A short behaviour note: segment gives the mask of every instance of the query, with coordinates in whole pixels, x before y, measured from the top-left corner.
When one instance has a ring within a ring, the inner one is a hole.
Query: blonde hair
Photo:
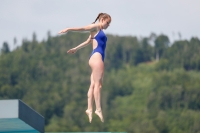
[[[110,15],[106,13],[99,13],[97,17],[93,23],[97,22],[96,21],[101,19],[102,17],[103,19],[110,18],[111,19]]]

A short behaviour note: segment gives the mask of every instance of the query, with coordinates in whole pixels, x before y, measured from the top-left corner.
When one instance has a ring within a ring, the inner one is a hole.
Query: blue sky
[[[199,9],[200,1],[198,0],[122,0],[86,0],[0,0],[0,48],[5,40],[7,41],[11,49],[14,49],[13,40],[15,36],[17,39],[17,45],[21,44],[22,39],[26,38],[31,41],[33,32],[36,33],[38,41],[40,41],[47,38],[47,31],[51,31],[52,36],[57,36],[58,31],[67,27],[78,27],[87,25],[93,22],[98,14],[98,13],[103,12],[110,14],[112,18],[112,22],[109,28],[104,32],[116,35],[128,35],[140,37],[148,37],[151,33],[164,34],[169,37],[171,42],[180,38],[179,37],[178,33],[180,33],[182,39],[189,39],[192,37],[196,37],[200,38],[200,7]]]

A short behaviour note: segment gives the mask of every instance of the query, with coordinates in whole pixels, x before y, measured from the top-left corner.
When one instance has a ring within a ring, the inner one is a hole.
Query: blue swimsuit
[[[90,38],[93,39],[95,39],[97,42],[97,46],[92,52],[90,56],[91,57],[95,52],[99,52],[102,56],[102,60],[104,61],[105,54],[106,44],[107,38],[103,31],[102,32],[101,28],[94,38]]]

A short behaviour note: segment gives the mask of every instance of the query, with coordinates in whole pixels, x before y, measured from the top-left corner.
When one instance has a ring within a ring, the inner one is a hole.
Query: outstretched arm
[[[96,24],[90,24],[90,25],[78,28],[67,28],[60,31],[59,34],[68,32],[69,31],[94,31],[98,25]]]
[[[91,34],[88,39],[84,42],[79,45],[78,46],[67,51],[67,53],[72,54],[76,53],[76,51],[86,46],[92,42],[91,38]]]

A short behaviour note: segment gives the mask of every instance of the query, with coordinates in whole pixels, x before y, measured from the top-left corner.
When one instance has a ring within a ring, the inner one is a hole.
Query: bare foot
[[[98,115],[101,121],[104,122],[104,117],[103,119],[102,111],[100,111],[96,110],[95,113],[97,115]]]
[[[90,124],[92,120],[92,111],[87,110],[85,111],[88,116]]]

